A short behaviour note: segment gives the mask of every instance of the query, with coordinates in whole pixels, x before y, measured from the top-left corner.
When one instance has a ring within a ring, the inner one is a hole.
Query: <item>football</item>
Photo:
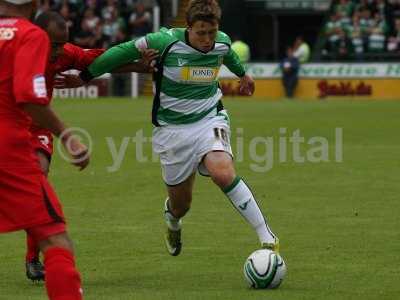
[[[246,260],[244,267],[244,275],[248,284],[252,287],[256,289],[273,289],[279,287],[283,280],[286,274],[287,269],[284,261],[282,257],[277,253],[273,251],[265,249],[261,249],[253,252]]]

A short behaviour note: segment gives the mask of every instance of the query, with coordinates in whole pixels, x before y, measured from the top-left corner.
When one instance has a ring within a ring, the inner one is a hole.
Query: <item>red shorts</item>
[[[53,153],[53,137],[50,131],[43,129],[33,129],[32,131],[31,129],[32,137],[32,146],[35,151],[40,151],[44,153],[50,161]]]
[[[31,237],[37,242],[44,240],[53,235],[60,234],[66,232],[66,227],[65,223],[58,222],[54,222],[48,224],[40,225],[26,229],[27,234]]]
[[[0,168],[0,233],[20,230],[25,229],[31,229],[39,225],[58,223],[64,224],[64,217],[61,205],[55,193],[45,177],[39,168],[38,163],[34,161],[26,167],[4,168]],[[42,236],[47,234],[39,233],[37,235]]]

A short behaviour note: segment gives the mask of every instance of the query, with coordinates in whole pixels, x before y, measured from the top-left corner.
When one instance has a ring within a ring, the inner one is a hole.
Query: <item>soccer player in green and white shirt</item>
[[[221,102],[222,93],[218,85],[217,76],[222,63],[240,78],[240,90],[244,93],[250,95],[254,92],[254,81],[247,75],[237,56],[231,48],[230,38],[218,30],[221,13],[220,8],[215,0],[195,0],[190,2],[187,12],[187,28],[175,28],[149,34],[139,39],[118,45],[108,50],[84,71],[80,74],[80,78],[86,82],[129,62],[140,59],[142,49],[157,49],[160,55],[155,76],[155,94],[152,113],[152,120],[155,127],[153,133],[153,150],[160,155],[163,178],[167,187],[168,197],[165,203],[165,217],[167,225],[166,244],[169,253],[174,256],[179,254],[182,246],[181,239],[182,218],[188,211],[191,205],[194,180],[197,169],[203,175],[209,175],[215,184],[219,186],[242,216],[251,224],[257,233],[262,247],[278,251],[279,241],[270,229],[249,187],[235,172],[229,138],[230,132],[228,115]]]

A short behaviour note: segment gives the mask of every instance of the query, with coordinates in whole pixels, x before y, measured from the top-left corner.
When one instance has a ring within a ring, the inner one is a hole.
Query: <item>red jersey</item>
[[[54,81],[56,74],[61,73],[68,70],[74,69],[82,71],[88,67],[93,61],[105,51],[104,49],[90,49],[86,50],[72,44],[66,43],[63,48],[64,51],[62,55],[53,63],[50,62],[46,71],[46,82],[48,93],[51,98],[53,91]]]
[[[72,44],[68,43],[64,45],[63,54],[57,58],[56,62],[49,62],[45,75],[46,79],[47,92],[50,98],[52,97],[54,85],[54,80],[57,74],[68,70],[75,69],[81,71],[85,69],[99,56],[106,50],[102,49],[92,49],[86,50]],[[50,160],[53,150],[53,140],[51,132],[49,130],[40,128],[34,125],[31,129],[33,146],[35,150],[40,150],[46,154]]]
[[[46,88],[45,75],[50,49],[50,44],[47,34],[24,18],[9,17],[0,19],[0,233],[15,230],[31,228],[38,225],[64,221],[61,206],[51,187],[42,173],[32,147],[30,130],[31,124],[31,119],[28,114],[23,111],[21,104],[28,103],[47,105],[49,101]]]
[[[24,162],[24,153],[29,156],[29,151],[31,118],[24,111],[20,104],[29,103],[41,104],[45,105],[49,103],[45,79],[45,73],[48,61],[50,46],[49,40],[47,34],[38,27],[34,25],[24,18],[0,18],[0,136],[0,165],[10,166],[17,165]]]

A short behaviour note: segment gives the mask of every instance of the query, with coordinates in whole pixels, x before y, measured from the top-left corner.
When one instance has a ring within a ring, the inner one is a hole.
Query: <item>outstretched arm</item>
[[[119,67],[127,64],[132,63],[142,57],[141,53],[135,45],[134,41],[130,41],[113,47],[108,50],[100,56],[85,70],[80,73],[80,77],[84,82],[88,82],[94,78],[110,72],[115,69]]]
[[[120,66],[110,72],[113,73],[128,73],[132,72],[141,73],[152,73],[156,71],[155,64],[155,60],[158,56],[158,50],[150,49],[141,50],[142,58],[136,62]],[[73,88],[77,88],[84,85],[86,82],[82,80],[80,76],[72,74],[66,74],[60,73],[54,82],[54,87],[58,89]]]
[[[140,51],[142,55],[141,59],[134,63],[129,64],[121,66],[113,70],[111,73],[128,73],[132,72],[141,73],[152,73],[155,71],[157,71],[155,67],[156,60],[159,55],[158,50],[150,49],[145,49]]]
[[[163,31],[148,34],[144,37],[139,38],[135,40],[120,44],[111,48],[99,57],[87,68],[80,73],[79,78],[76,83],[81,85],[75,85],[74,87],[80,86],[88,82],[94,78],[113,71],[121,71],[119,68],[128,64],[134,64],[139,59],[143,58],[144,53],[152,49],[161,53],[162,53],[165,48],[174,38],[170,35],[166,34],[164,29]],[[158,56],[158,52],[157,53],[153,53],[153,55]],[[154,65],[149,66],[154,69]],[[123,71],[127,71],[124,66]],[[132,71],[131,66],[128,71]],[[141,72],[144,69],[140,69]]]

